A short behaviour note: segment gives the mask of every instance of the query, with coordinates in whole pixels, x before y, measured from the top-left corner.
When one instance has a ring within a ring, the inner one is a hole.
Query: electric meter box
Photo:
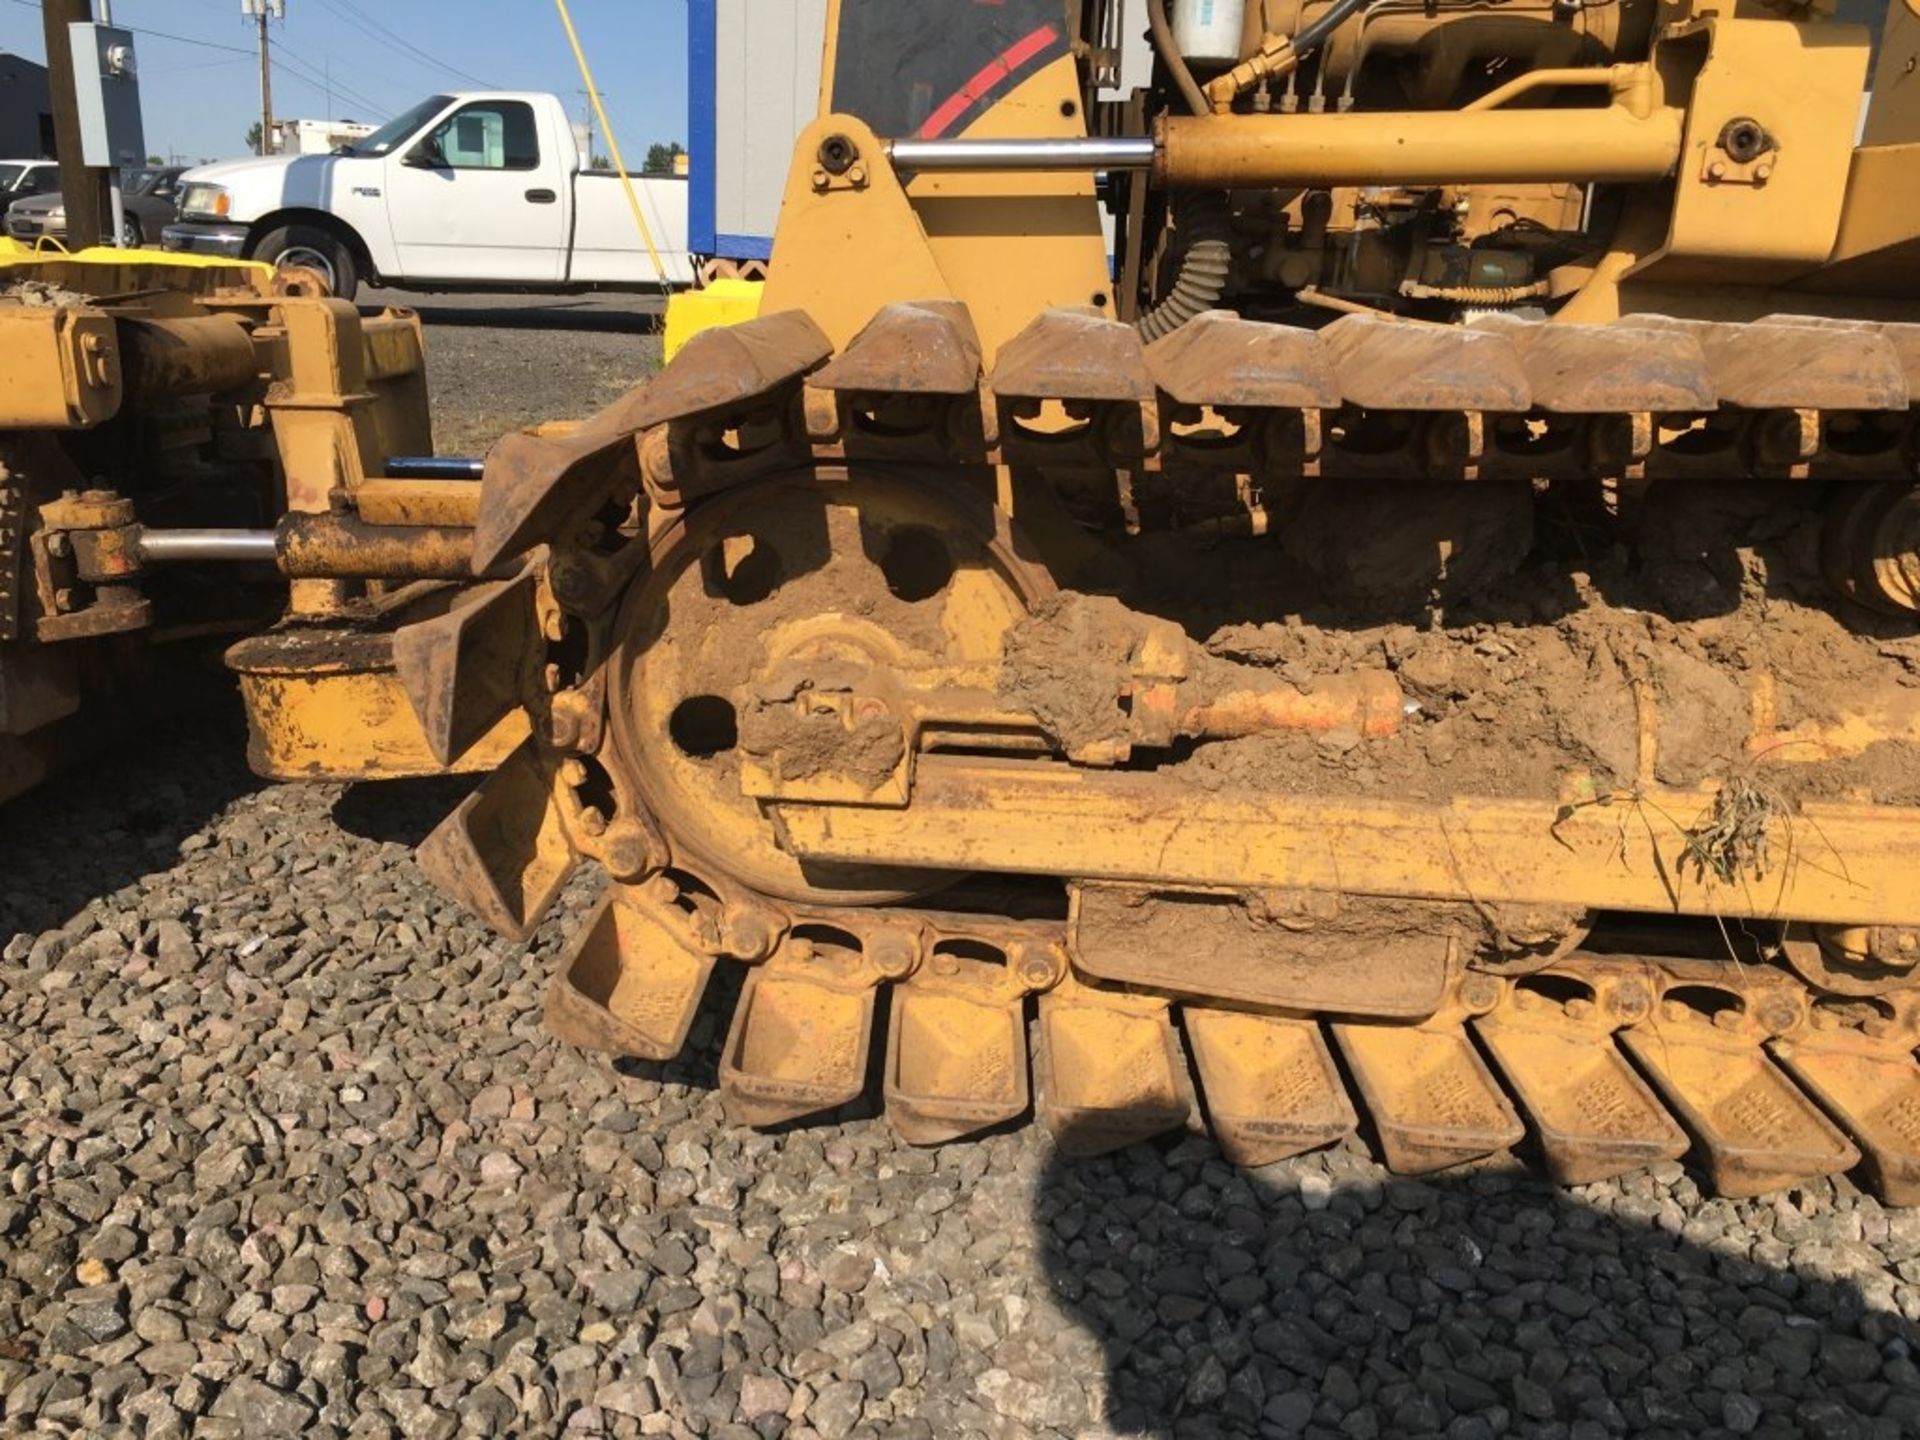
[[[146,154],[132,31],[93,23],[75,23],[68,26],[83,165],[92,168],[111,169],[145,164]]]

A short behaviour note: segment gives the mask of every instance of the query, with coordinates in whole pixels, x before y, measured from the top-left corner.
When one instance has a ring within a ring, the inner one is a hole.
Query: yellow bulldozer
[[[527,938],[582,860],[612,878],[553,979],[547,1022],[566,1039],[634,1057],[673,1056],[721,962],[745,968],[718,1070],[730,1114],[764,1127],[843,1107],[876,1085],[900,1134],[930,1144],[1037,1115],[1066,1151],[1093,1152],[1198,1124],[1247,1165],[1365,1133],[1396,1171],[1427,1172],[1518,1149],[1575,1184],[1689,1153],[1720,1193],[1743,1196],[1850,1171],[1892,1203],[1920,1202],[1920,205],[1920,8],[1899,0],[1857,18],[1791,4],[1551,0],[833,0],[818,119],[797,141],[759,317],[697,335],[658,376],[588,420],[502,437],[476,480],[384,476],[369,447],[283,521],[312,534],[290,617],[236,649],[263,774],[362,778],[446,766],[491,771],[421,848],[428,872],[503,935]],[[1152,37],[1147,83],[1119,87],[1132,32]]]
[[[197,643],[265,629],[277,620],[405,620],[444,608],[469,568],[470,502],[452,533],[408,524],[409,555],[394,555],[387,520],[424,518],[409,501],[425,476],[450,472],[432,457],[420,321],[408,311],[362,311],[329,296],[313,273],[122,249],[37,251],[0,239],[0,803],[21,794],[161,700],[195,690]],[[276,687],[323,670],[346,677],[326,692],[359,687],[359,722],[314,739],[314,763],[344,773],[360,752],[377,757],[382,774],[438,773],[379,642],[332,641],[288,671],[285,641],[269,636],[235,657],[249,688],[272,704]],[[430,497],[445,510],[449,487],[433,486]],[[410,585],[423,565],[440,583]],[[368,577],[365,562],[394,568]]]

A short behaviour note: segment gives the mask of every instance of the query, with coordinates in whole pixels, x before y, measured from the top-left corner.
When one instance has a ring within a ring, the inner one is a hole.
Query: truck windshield
[[[0,163],[0,192],[12,191],[29,167],[18,164],[8,164]]]
[[[339,152],[352,157],[383,157],[427,121],[452,103],[452,97],[435,94]]]

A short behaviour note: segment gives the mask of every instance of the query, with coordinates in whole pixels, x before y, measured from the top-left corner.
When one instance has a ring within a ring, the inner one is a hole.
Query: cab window
[[[453,169],[533,170],[540,161],[533,107],[524,101],[478,101],[455,112],[433,132],[429,144],[440,162]]]

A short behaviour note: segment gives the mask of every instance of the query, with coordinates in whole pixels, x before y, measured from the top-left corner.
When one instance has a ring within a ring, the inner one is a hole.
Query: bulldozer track
[[[721,1055],[721,1089],[736,1120],[775,1126],[850,1104],[871,1093],[876,1060],[887,1118],[910,1143],[937,1143],[1034,1115],[1068,1153],[1095,1154],[1180,1128],[1209,1132],[1236,1164],[1259,1166],[1361,1133],[1391,1170],[1418,1175],[1520,1149],[1560,1183],[1587,1184],[1692,1152],[1721,1195],[1751,1195],[1863,1167],[1863,1178],[1888,1204],[1920,1203],[1920,989],[1909,983],[1865,1001],[1813,988],[1782,964],[1576,951],[1523,977],[1455,970],[1433,1015],[1402,1024],[1242,1007],[1208,997],[1105,985],[1075,967],[1065,925],[904,907],[870,910],[785,908],[756,896],[751,903],[765,953],[750,961]],[[686,872],[667,871],[638,887],[613,886],[575,937],[549,989],[548,1024],[571,1042],[657,1061],[679,1053],[715,963],[728,956],[729,912],[714,890]]]
[[[417,707],[448,758],[512,706],[511,689],[461,659],[537,632],[548,660],[522,672],[535,739],[428,841],[428,869],[507,934],[528,934],[578,855],[598,859],[615,879],[552,983],[549,1024],[577,1044],[659,1060],[678,1052],[719,962],[748,966],[719,1069],[730,1112],[749,1125],[781,1125],[878,1091],[902,1136],[928,1144],[1036,1115],[1064,1150],[1091,1152],[1203,1125],[1235,1161],[1255,1166],[1363,1131],[1391,1168],[1417,1174],[1523,1148],[1560,1182],[1583,1183],[1691,1152],[1721,1193],[1740,1196],[1856,1169],[1891,1203],[1920,1202],[1920,1006],[1906,860],[1912,810],[1846,798],[1800,807],[1745,779],[1666,791],[1654,687],[1633,683],[1640,750],[1631,787],[1422,808],[1401,801],[1204,793],[1133,761],[1186,742],[1352,726],[1356,739],[1396,732],[1405,709],[1388,676],[1337,674],[1302,697],[1194,652],[1176,626],[1126,611],[1121,703],[1091,727],[1033,715],[1000,669],[1023,616],[1080,624],[1022,533],[1020,475],[1077,473],[1113,485],[1126,530],[1149,528],[1153,477],[1238,476],[1238,535],[1266,533],[1256,476],[1281,472],[1336,488],[1351,479],[1479,482],[1567,475],[1635,490],[1733,478],[1832,482],[1821,559],[1838,595],[1911,621],[1916,593],[1914,482],[1920,328],[1788,319],[1742,327],[1636,318],[1606,328],[1501,322],[1454,329],[1348,317],[1316,333],[1209,313],[1154,344],[1088,311],[1044,313],[986,367],[962,306],[890,305],[841,352],[794,311],[699,337],[659,377],[567,436],[508,436],[486,466],[477,566],[523,560],[521,576],[395,646]],[[1913,729],[1902,691],[1869,719],[1787,730],[1765,676],[1754,682],[1749,764],[1848,754]],[[1613,911],[1712,917],[1728,941],[1723,957],[1584,946],[1595,915]],[[1045,880],[1040,918],[1023,921],[955,878],[996,872]],[[900,557],[914,532],[944,535],[941,561]],[[1079,844],[1075,818],[1135,846]],[[644,521],[611,533],[607,518],[629,504]]]

